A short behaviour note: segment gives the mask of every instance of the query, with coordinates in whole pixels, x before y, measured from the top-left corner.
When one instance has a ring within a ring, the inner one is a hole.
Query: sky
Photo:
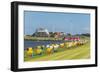
[[[45,28],[50,32],[62,32],[74,34],[90,33],[90,14],[78,13],[69,13],[65,12],[67,13],[59,12],[41,12],[37,11],[39,12],[35,11],[24,11],[24,35],[31,35],[35,32],[37,28]]]

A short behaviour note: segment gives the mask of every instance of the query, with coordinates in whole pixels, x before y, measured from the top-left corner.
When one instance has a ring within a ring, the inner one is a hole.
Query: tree
[[[52,32],[49,32],[50,36],[50,37],[54,37],[56,35]]]
[[[89,37],[90,35],[90,33],[83,33],[85,34],[81,34],[81,35]]]
[[[67,36],[71,36],[71,33],[67,33]]]

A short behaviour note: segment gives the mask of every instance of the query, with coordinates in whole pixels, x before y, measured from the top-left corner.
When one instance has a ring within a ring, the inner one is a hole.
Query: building
[[[55,32],[54,34],[56,35],[53,37],[60,38],[65,36],[65,33],[63,32]]]
[[[64,40],[69,41],[80,41],[80,37],[65,37]]]
[[[40,37],[49,37],[49,31],[47,29],[43,28],[38,28],[37,30],[36,28],[35,34],[34,32],[33,36]]]

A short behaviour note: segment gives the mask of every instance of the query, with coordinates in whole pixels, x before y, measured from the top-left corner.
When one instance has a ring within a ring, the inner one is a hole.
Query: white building
[[[47,29],[43,28],[38,28],[37,30],[36,28],[36,32],[32,35],[39,37],[49,37],[49,31]]]

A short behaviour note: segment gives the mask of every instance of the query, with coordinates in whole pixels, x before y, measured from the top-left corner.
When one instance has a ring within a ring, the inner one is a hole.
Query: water
[[[24,43],[24,49],[26,49],[28,47],[35,47],[41,45],[45,45],[46,46],[48,44],[59,44],[65,42],[63,41],[33,41],[25,40]]]

